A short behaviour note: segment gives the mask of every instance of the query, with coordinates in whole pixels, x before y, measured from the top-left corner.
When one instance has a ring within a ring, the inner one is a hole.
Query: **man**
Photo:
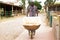
[[[31,2],[27,9],[27,17],[29,14],[29,17],[33,17],[38,16],[38,13],[37,6],[34,5],[34,2]],[[35,30],[29,30],[29,36],[32,32],[34,36],[35,34]]]
[[[31,17],[38,16],[38,13],[37,6],[34,5],[34,2],[31,2],[27,9],[27,17],[29,15]]]

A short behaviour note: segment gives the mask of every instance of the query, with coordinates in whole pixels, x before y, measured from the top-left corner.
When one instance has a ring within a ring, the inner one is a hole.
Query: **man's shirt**
[[[36,16],[37,12],[37,7],[35,6],[28,6],[27,10],[29,14],[29,16]]]

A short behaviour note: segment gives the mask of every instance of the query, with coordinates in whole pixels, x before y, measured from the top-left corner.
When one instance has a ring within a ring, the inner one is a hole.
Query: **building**
[[[50,6],[49,7],[50,12],[51,10],[56,11],[60,11],[60,3],[55,3],[54,5]]]
[[[22,8],[22,3],[19,4],[21,5],[17,4],[20,2],[12,2],[6,1],[8,2],[0,1],[0,14],[3,13],[5,15],[3,16],[9,15],[16,14],[20,12],[21,12]]]

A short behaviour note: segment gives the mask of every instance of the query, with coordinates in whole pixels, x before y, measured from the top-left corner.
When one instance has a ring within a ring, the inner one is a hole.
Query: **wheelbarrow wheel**
[[[33,31],[31,31],[31,36],[30,34],[32,40],[33,38]]]
[[[29,30],[29,35],[31,38],[32,40],[33,38],[33,37],[35,34],[35,30]]]
[[[35,30],[33,30],[33,35],[35,35]]]

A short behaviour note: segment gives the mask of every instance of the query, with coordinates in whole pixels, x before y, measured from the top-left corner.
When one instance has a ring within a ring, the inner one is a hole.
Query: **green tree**
[[[25,0],[21,0],[23,4],[23,7],[25,7]]]
[[[41,2],[34,1],[34,3],[37,7],[40,11],[42,8],[41,3],[40,5]]]
[[[54,4],[56,0],[46,0],[44,4],[48,6],[50,6],[54,5]]]
[[[21,0],[23,4],[22,7],[23,5],[23,15],[25,12],[25,0]]]
[[[44,2],[46,9],[47,13],[48,11],[49,8],[47,7],[53,6],[56,0],[47,0]]]
[[[42,9],[42,5],[39,3],[42,3],[35,0],[34,3],[35,7],[36,5],[38,9],[41,10]],[[28,0],[29,4],[31,4],[31,0]]]

